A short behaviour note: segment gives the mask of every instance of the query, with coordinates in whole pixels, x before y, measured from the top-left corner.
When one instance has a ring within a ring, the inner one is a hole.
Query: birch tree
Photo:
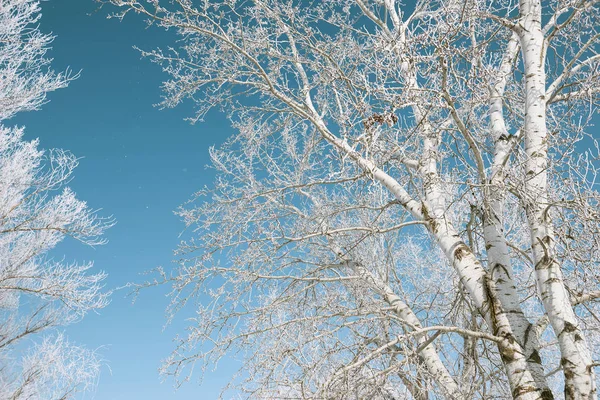
[[[58,329],[83,317],[88,311],[103,308],[108,302],[108,293],[102,290],[103,272],[89,273],[92,265],[70,262],[49,253],[68,236],[87,245],[98,245],[104,242],[102,234],[112,222],[101,217],[66,186],[78,162],[75,156],[63,150],[41,151],[38,147],[38,140],[24,141],[24,128],[5,124],[18,112],[36,110],[44,103],[48,92],[64,87],[76,76],[68,72],[56,74],[50,67],[50,60],[45,56],[53,37],[38,30],[40,11],[39,2],[30,0],[9,0],[0,2],[0,325],[0,399],[68,399],[95,384],[101,363],[95,352],[70,343]]]
[[[599,341],[598,288],[600,246],[598,166],[598,148],[590,123],[598,105],[599,71],[598,43],[599,9],[595,0],[420,1],[406,4],[393,0],[368,0],[311,2],[288,0],[210,1],[112,0],[121,19],[131,12],[143,15],[149,23],[177,33],[179,40],[167,49],[143,50],[142,54],[162,66],[167,75],[163,107],[173,107],[188,99],[196,104],[195,123],[216,107],[228,115],[237,134],[210,154],[218,179],[178,210],[190,233],[178,250],[178,266],[145,285],[172,284],[171,319],[182,307],[195,306],[196,314],[172,355],[164,364],[164,372],[187,380],[194,365],[216,365],[225,354],[240,354],[245,363],[231,386],[252,398],[433,398],[596,399]]]

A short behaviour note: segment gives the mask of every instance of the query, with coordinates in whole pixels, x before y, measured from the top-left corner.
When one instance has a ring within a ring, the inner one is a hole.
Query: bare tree
[[[61,333],[54,336],[46,336],[40,341],[29,348],[22,361],[18,363],[18,373],[7,365],[3,365],[3,372],[0,376],[0,395],[5,399],[71,399],[76,393],[84,391],[95,385],[100,372],[101,361],[95,352],[69,343]]]
[[[54,37],[39,31],[37,25],[41,16],[39,2],[31,0],[8,0],[0,2],[0,67],[2,74],[0,82],[0,120],[7,120],[18,112],[38,109],[45,101],[47,93],[66,86],[73,79],[78,77],[67,72],[63,73],[55,73],[50,67],[50,59],[46,59],[46,53]]]
[[[163,371],[186,378],[195,363],[214,364],[226,353],[243,353],[245,364],[234,384],[254,398],[486,398],[545,399],[595,399],[600,320],[598,316],[600,241],[597,142],[585,131],[598,105],[599,71],[598,41],[599,9],[594,0],[448,1],[421,0],[409,5],[394,0],[316,1],[275,0],[213,1],[110,0],[121,8],[118,18],[132,11],[144,15],[148,22],[178,33],[180,39],[171,49],[142,51],[172,77],[164,84],[166,108],[191,98],[197,106],[196,122],[215,106],[227,112],[239,134],[211,153],[218,180],[178,211],[194,234],[179,247],[180,267],[149,284],[173,284],[171,316],[188,303],[196,304],[197,314]]]
[[[7,119],[19,112],[38,109],[44,102],[47,92],[66,86],[73,77],[68,73],[55,73],[49,69],[49,60],[43,58],[53,37],[40,32],[37,25],[40,17],[39,2],[30,0],[9,0],[0,2],[0,319],[0,397],[4,399],[66,399],[95,383],[101,363],[94,352],[69,343],[55,328],[77,321],[88,311],[104,307],[108,301],[108,293],[101,290],[105,273],[88,274],[92,264],[77,264],[54,259],[48,253],[67,236],[89,245],[103,244],[102,233],[113,222],[99,217],[66,186],[78,161],[72,154],[61,150],[40,151],[37,140],[28,142],[23,139],[23,128],[3,125]]]

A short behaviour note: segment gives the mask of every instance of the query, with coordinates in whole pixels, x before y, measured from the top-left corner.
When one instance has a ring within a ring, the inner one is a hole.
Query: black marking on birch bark
[[[560,364],[563,368],[564,375],[567,380],[570,379],[574,378],[574,373],[572,369],[574,365],[571,361],[564,357],[562,358],[561,359]],[[566,390],[566,386],[568,385],[565,385],[565,392]]]
[[[433,234],[436,234],[439,224],[429,215],[427,207],[425,203],[423,202],[421,207],[423,216],[423,220],[427,223],[430,229]]]
[[[534,324],[529,323],[525,331],[523,338],[523,342],[521,346],[526,353],[531,333],[535,334],[532,329]],[[542,361],[538,350],[534,348],[529,356],[526,361],[529,363],[542,364]],[[550,397],[544,397],[544,392],[542,392],[542,399],[554,399],[552,392],[550,390]],[[548,389],[543,389],[546,390]]]
[[[497,263],[493,265],[491,269],[491,273],[492,277],[493,277],[496,271],[496,269],[502,269],[506,275],[507,276],[510,278],[510,275],[507,267],[500,263]],[[499,282],[500,282],[500,280],[496,280]],[[504,282],[504,280],[501,281]]]
[[[564,327],[560,334],[562,335],[564,333],[570,333],[578,331],[577,327],[573,324],[567,321],[564,322]]]
[[[485,298],[484,305],[487,303],[488,310],[490,311],[490,316],[492,324],[491,328],[494,335],[497,335],[499,329],[497,321],[496,302],[494,301],[495,297],[491,285],[492,285],[492,281],[487,273],[484,276],[485,283],[484,281]],[[498,344],[499,349],[502,354],[502,345]]]
[[[542,390],[541,395],[541,399],[544,400],[554,400],[554,398],[553,394],[551,390],[547,388],[546,388]]]
[[[533,325],[534,324],[528,323],[528,325],[525,330],[523,338],[524,340],[523,347],[525,348],[529,340],[529,336],[532,331]]]
[[[560,281],[561,280],[555,277],[553,277],[548,279],[543,283],[548,284],[555,283],[559,283]]]
[[[572,384],[568,383],[565,383],[564,394],[565,392],[565,399],[570,399],[574,398],[574,392],[575,392],[573,387]]]
[[[541,358],[538,351],[537,350],[533,350],[533,351],[529,357],[527,358],[527,362],[532,363],[541,364],[542,362]]]
[[[552,262],[552,260],[547,256],[545,254],[535,266],[535,270],[538,270],[547,269],[551,266]]]
[[[521,396],[527,393],[529,393],[539,391],[539,389],[534,386],[519,386],[513,390],[512,394],[513,398],[518,398],[518,396]]]
[[[457,246],[455,250],[453,251],[453,255],[456,260],[460,261],[466,256],[470,253],[470,251],[466,244],[462,243],[461,244]]]

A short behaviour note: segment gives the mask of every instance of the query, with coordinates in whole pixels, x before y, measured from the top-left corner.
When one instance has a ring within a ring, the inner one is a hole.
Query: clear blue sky
[[[96,11],[99,5],[92,0],[51,0],[42,3],[41,31],[56,34],[51,54],[55,70],[82,70],[81,77],[66,88],[48,95],[50,102],[40,111],[23,113],[7,123],[26,125],[26,139],[40,138],[41,148],[64,148],[82,158],[70,185],[92,208],[103,208],[102,215],[113,215],[118,223],[107,234],[109,244],[93,249],[67,241],[57,249],[56,256],[79,261],[94,260],[96,270],[108,271],[107,287],[112,288],[144,280],[143,272],[160,265],[169,268],[183,225],[173,213],[174,209],[191,197],[192,193],[213,180],[212,172],[206,169],[209,146],[219,143],[233,133],[225,117],[215,112],[204,122],[193,126],[182,119],[191,115],[191,104],[172,110],[160,110],[152,105],[160,101],[160,85],[165,76],[157,66],[140,57],[133,44],[145,49],[154,47],[167,38],[165,34],[146,30],[140,18],[129,18],[122,22],[105,19],[111,7]],[[157,367],[173,348],[172,337],[181,332],[185,322],[180,320],[164,331],[164,310],[168,302],[163,289],[144,291],[134,305],[124,291],[116,292],[110,305],[98,314],[91,314],[78,324],[67,327],[67,335],[74,341],[92,348],[99,348],[109,367],[103,369],[97,390],[91,398],[102,400],[125,399],[215,399],[233,370],[226,362],[216,373],[208,373],[202,386],[194,380],[175,392],[171,381],[160,384]]]

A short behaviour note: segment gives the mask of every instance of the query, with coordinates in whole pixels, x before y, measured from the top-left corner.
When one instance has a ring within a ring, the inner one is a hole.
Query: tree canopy
[[[185,377],[197,362],[206,367],[228,353],[242,352],[245,366],[233,384],[255,398],[504,398],[527,399],[595,399],[599,329],[598,311],[599,236],[598,145],[587,129],[598,106],[598,7],[595,1],[419,1],[407,5],[394,0],[316,1],[207,1],[113,0],[122,19],[128,12],[143,14],[150,23],[179,34],[172,48],[141,51],[171,76],[164,84],[164,106],[172,107],[190,98],[197,105],[196,122],[215,106],[227,113],[238,133],[210,155],[219,178],[178,211],[194,234],[179,247],[180,267],[153,282],[173,284],[173,313],[190,302],[198,308],[188,333],[165,364],[165,372]]]
[[[112,225],[112,220],[101,218],[67,186],[78,160],[72,153],[58,149],[46,151],[38,150],[38,140],[28,141],[23,139],[24,127],[7,125],[10,118],[20,112],[36,110],[45,102],[47,93],[66,86],[77,74],[53,72],[46,54],[54,37],[39,31],[40,3],[33,0],[9,0],[0,2],[0,399],[68,399],[89,388],[97,381],[101,363],[96,352],[71,343],[58,328],[79,320],[89,311],[107,306],[109,292],[103,290],[104,272],[90,273],[91,263],[80,264],[53,258],[49,252],[68,236],[91,246],[104,243],[103,232]]]

